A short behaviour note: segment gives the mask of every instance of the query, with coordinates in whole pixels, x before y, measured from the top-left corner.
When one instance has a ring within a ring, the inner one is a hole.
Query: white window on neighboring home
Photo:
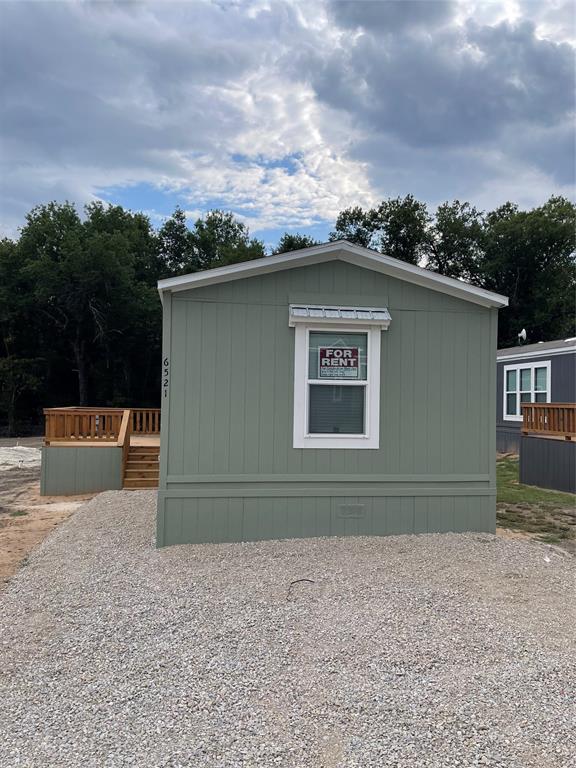
[[[293,447],[298,448],[379,448],[380,355],[381,331],[388,328],[390,316],[386,309],[369,309],[290,306],[290,325],[295,327],[294,430]]]
[[[508,365],[504,366],[503,401],[503,419],[509,421],[522,421],[521,403],[546,403],[551,401],[550,394],[550,361],[533,363]]]

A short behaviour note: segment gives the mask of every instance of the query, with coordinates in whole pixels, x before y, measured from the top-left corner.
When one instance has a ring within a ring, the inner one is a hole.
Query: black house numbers
[[[169,367],[170,365],[168,356],[163,361],[163,374],[162,379],[163,397],[168,397],[169,379]]]

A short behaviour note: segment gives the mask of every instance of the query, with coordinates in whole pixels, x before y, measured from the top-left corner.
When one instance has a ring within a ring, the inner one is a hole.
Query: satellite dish
[[[527,338],[527,334],[526,329],[522,329],[518,334],[518,339],[520,344],[521,343],[525,342]]]

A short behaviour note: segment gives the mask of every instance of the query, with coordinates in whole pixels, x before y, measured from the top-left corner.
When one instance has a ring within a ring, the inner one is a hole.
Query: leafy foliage
[[[161,258],[166,272],[164,276],[191,273],[198,271],[200,266],[195,249],[194,239],[191,232],[187,226],[185,212],[177,207],[172,216],[165,221],[158,233],[158,245]]]
[[[553,197],[542,206],[529,211],[520,211],[517,206],[509,203],[487,214],[483,235],[483,252],[481,260],[480,281],[484,287],[508,296],[511,305],[499,314],[499,338],[502,346],[514,345],[519,330],[526,327],[529,343],[575,336],[576,248],[576,206],[564,198]]]
[[[260,258],[265,256],[264,244],[255,238],[251,238],[247,226],[236,219],[232,213],[216,210],[212,210],[205,217],[197,220],[192,231],[192,237],[196,251],[200,269],[207,269],[234,263]]]
[[[330,233],[330,240],[346,239],[362,246],[378,250],[384,255],[411,263],[417,264],[428,256],[431,240],[430,226],[431,218],[424,203],[418,201],[411,195],[404,197],[382,201],[378,207],[364,211],[358,207],[345,210],[338,215],[335,231]]]
[[[0,240],[0,415],[13,433],[19,419],[38,423],[42,407],[73,404],[154,406],[158,404],[161,344],[161,309],[157,291],[157,279],[264,257],[266,249],[232,213],[214,209],[190,225],[183,210],[177,208],[156,232],[145,215],[98,203],[89,204],[81,217],[73,204],[55,202],[32,209],[17,241]],[[532,211],[522,211],[511,202],[485,214],[464,201],[443,202],[432,217],[425,204],[410,196],[383,201],[373,209],[351,208],[339,213],[330,239],[345,239],[412,264],[420,264],[448,276],[463,279],[510,297],[510,307],[499,312],[499,346],[514,345],[518,331],[525,326],[530,342],[576,335],[574,305],[576,282],[576,208],[570,201],[556,196]],[[319,244],[312,237],[297,233],[284,233],[272,253],[281,253]]]
[[[427,266],[443,275],[476,283],[480,281],[484,220],[482,214],[468,203],[462,203],[457,200],[451,203],[445,202],[438,207],[432,231]]]
[[[285,232],[281,237],[276,248],[273,251],[274,254],[279,254],[287,252],[294,251],[321,244],[320,242],[309,236],[298,233],[289,233]]]

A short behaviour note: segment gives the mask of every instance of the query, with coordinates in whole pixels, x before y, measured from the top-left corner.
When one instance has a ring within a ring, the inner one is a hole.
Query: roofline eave
[[[299,250],[226,266],[158,281],[158,289],[161,295],[164,291],[177,292],[273,272],[296,267],[328,261],[335,257],[352,264],[366,268],[468,301],[488,307],[502,308],[508,305],[507,297],[468,284],[381,254],[375,251],[356,245],[345,240],[339,240]]]

